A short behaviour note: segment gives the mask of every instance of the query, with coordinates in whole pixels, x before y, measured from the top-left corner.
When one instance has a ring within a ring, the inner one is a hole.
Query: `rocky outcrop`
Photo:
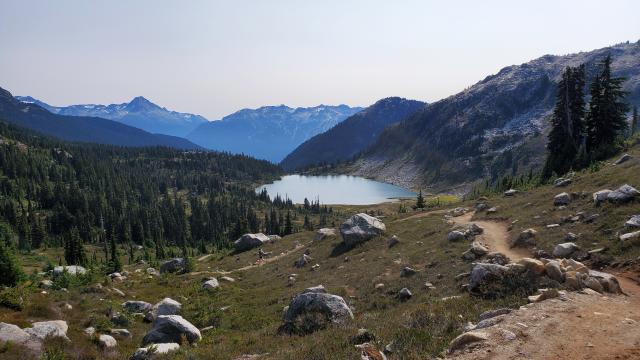
[[[314,236],[314,241],[319,241],[325,239],[325,238],[334,237],[336,236],[336,230],[332,228],[322,228],[317,230]]]
[[[185,268],[186,264],[186,260],[183,258],[174,258],[163,263],[160,267],[160,273],[176,273],[183,272]]]
[[[144,345],[155,343],[180,343],[183,337],[190,343],[198,342],[201,338],[200,331],[193,325],[179,315],[159,315],[156,319],[153,327],[150,332],[145,335],[142,341]]]
[[[283,316],[283,325],[281,330],[291,333],[297,333],[304,334],[312,332],[325,327],[329,323],[344,323],[353,319],[353,313],[342,297],[327,293],[323,286],[306,289],[291,300]]]
[[[383,234],[386,229],[385,224],[376,218],[364,213],[360,213],[351,217],[340,226],[340,233],[346,246],[353,246],[362,242],[367,241],[375,237]]]
[[[234,247],[237,252],[241,252],[249,250],[254,248],[259,247],[268,242],[271,241],[269,237],[261,233],[254,234],[244,234],[238,239],[234,242]]]
[[[593,194],[593,200],[595,205],[597,206],[606,201],[616,204],[619,204],[628,202],[639,196],[640,192],[631,186],[626,184],[613,191],[607,189],[598,191]]]
[[[122,302],[122,306],[125,311],[133,313],[146,313],[152,309],[152,305],[150,303],[143,301],[127,301],[123,303]]]
[[[559,194],[554,197],[554,206],[563,206],[569,205],[571,201],[571,197],[568,193],[564,192]]]
[[[155,320],[157,316],[164,315],[175,315],[179,313],[181,309],[182,305],[178,302],[170,298],[165,298],[154,305],[151,311],[148,312],[145,316],[145,320],[149,321],[151,322]]]
[[[41,340],[15,325],[6,323],[0,322],[0,345],[9,342],[18,345],[23,346],[31,351],[35,352],[39,352],[42,347],[42,342]]]
[[[54,267],[53,271],[53,275],[56,276],[62,275],[63,271],[71,275],[82,275],[86,273],[87,271],[84,267],[75,265],[71,265],[69,266],[58,266]]]

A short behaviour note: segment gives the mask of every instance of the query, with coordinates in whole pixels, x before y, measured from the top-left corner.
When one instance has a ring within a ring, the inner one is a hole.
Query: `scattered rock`
[[[329,322],[334,323],[344,323],[353,319],[353,313],[342,297],[327,293],[322,285],[313,288],[309,288],[292,298],[283,316],[284,325],[281,329],[287,332],[294,332],[303,334],[312,332],[322,328]]]
[[[224,276],[220,278],[221,281],[230,282],[235,282],[235,279],[231,277],[227,276]]]
[[[536,259],[528,258],[522,258],[518,263],[522,265],[529,271],[537,275],[544,273],[545,269],[545,264],[541,261]]]
[[[479,330],[484,328],[491,327],[500,323],[504,320],[504,315],[500,315],[482,320],[472,329],[475,330]]]
[[[516,334],[511,331],[503,329],[502,330],[503,339],[510,341],[516,340],[517,337]]]
[[[616,203],[616,204],[628,202],[640,195],[639,191],[627,184],[626,184],[611,192],[607,196],[607,200],[612,203]]]
[[[46,289],[50,289],[52,288],[54,284],[52,280],[45,279],[45,280],[40,281],[39,286],[41,288]]]
[[[0,322],[0,343],[4,344],[8,342],[19,345],[24,346],[30,350],[34,352],[39,352],[42,347],[42,343],[41,339],[33,336],[24,330],[15,325],[2,322]]]
[[[577,240],[578,236],[575,234],[571,232],[570,232],[566,234],[565,239],[566,240],[569,242],[572,242]]]
[[[353,246],[357,244],[371,239],[382,234],[386,229],[386,225],[376,218],[364,213],[360,213],[351,217],[340,226],[340,232],[344,242],[348,246]]]
[[[551,260],[545,264],[545,272],[548,277],[560,283],[564,282],[564,273],[563,273],[559,263],[557,261]]]
[[[405,267],[401,269],[400,276],[403,277],[410,277],[416,274],[417,272],[416,270],[409,267]]]
[[[390,248],[396,245],[400,242],[399,238],[395,235],[394,235],[389,239],[387,244],[389,248]]]
[[[557,187],[565,187],[571,184],[572,183],[572,179],[564,178],[559,178],[554,181],[554,186]]]
[[[498,210],[498,208],[496,207],[492,207],[487,210],[487,214],[493,214],[497,212]]]
[[[610,274],[594,270],[589,270],[588,275],[593,278],[594,278],[600,282],[604,290],[605,291],[610,293],[619,294],[623,292],[618,281],[616,277]]]
[[[571,201],[571,197],[568,193],[564,192],[559,194],[554,197],[554,206],[569,205]]]
[[[115,348],[117,345],[117,341],[112,336],[104,334],[103,334],[98,337],[98,346],[102,349],[106,349]]]
[[[262,233],[257,233],[255,234],[244,234],[238,239],[234,242],[234,247],[237,252],[241,252],[249,250],[254,248],[259,247],[272,240],[268,236]]]
[[[634,242],[639,239],[640,239],[640,231],[636,231],[636,232],[627,233],[619,236],[619,238],[623,245],[627,245],[632,242]]]
[[[174,258],[163,263],[160,267],[160,273],[172,273],[183,272],[185,268],[186,264],[186,260],[183,258]]]
[[[533,295],[528,297],[529,301],[532,302],[540,302],[549,299],[558,297],[560,295],[557,289],[555,288],[551,288],[547,289],[539,289],[540,294],[538,295]]]
[[[302,254],[301,257],[294,262],[294,266],[299,268],[303,267],[309,263],[312,259],[311,257],[306,254]]]
[[[535,246],[536,244],[535,238],[537,234],[536,230],[530,228],[522,231],[516,239],[511,242],[511,247],[528,247]]]
[[[409,300],[412,296],[412,295],[411,291],[407,288],[403,288],[399,291],[398,296],[398,298],[403,301]]]
[[[465,240],[466,238],[465,234],[464,233],[460,231],[455,230],[450,232],[449,233],[447,237],[448,241],[456,241]]]
[[[96,330],[94,327],[88,327],[84,329],[83,332],[87,337],[93,337],[94,334],[95,336]]]
[[[498,316],[502,315],[509,314],[512,310],[508,308],[501,308],[499,309],[498,309],[486,311],[481,314],[480,313],[479,319],[480,321],[492,318]]]
[[[599,205],[607,200],[608,196],[612,191],[608,189],[604,189],[593,193],[593,201],[595,206],[599,206]]]
[[[366,329],[359,329],[356,335],[352,336],[350,340],[351,343],[355,345],[360,344],[371,342],[375,341],[375,337],[373,333]]]
[[[640,215],[635,215],[625,222],[625,227],[630,228],[640,228]]]
[[[337,235],[335,229],[331,228],[322,228],[317,230],[314,236],[314,241],[319,241],[329,237],[333,237]]]
[[[220,286],[218,280],[215,278],[209,278],[208,280],[203,283],[202,288],[208,290],[214,290],[218,288]]]
[[[143,344],[145,345],[153,343],[177,343],[181,342],[183,337],[190,343],[198,342],[201,338],[200,331],[193,325],[179,315],[158,315],[154,323],[152,330],[143,337]]]
[[[25,328],[24,331],[29,334],[34,336],[41,340],[43,340],[48,337],[60,337],[69,340],[67,336],[68,326],[66,321],[60,320],[51,320],[53,321],[34,322],[30,328]]]
[[[510,197],[515,196],[518,192],[518,191],[514,189],[510,189],[504,192],[504,196]]]
[[[175,343],[158,343],[153,345],[142,348],[138,348],[134,354],[128,360],[149,360],[153,354],[166,354],[170,352],[178,350],[180,348],[179,344]]]
[[[375,345],[368,343],[359,344],[354,346],[360,351],[360,356],[361,360],[388,360],[383,352],[379,351]]]
[[[563,243],[556,245],[552,253],[554,257],[559,258],[566,258],[570,256],[576,251],[580,249],[580,247],[574,243],[572,242],[565,242],[567,243]]]
[[[54,267],[53,271],[53,275],[55,276],[59,276],[60,275],[64,272],[66,272],[71,275],[82,275],[86,273],[87,271],[84,267],[75,265],[72,265],[68,266],[58,266]]]
[[[170,298],[165,298],[153,306],[151,311],[148,312],[145,316],[145,320],[151,322],[155,320],[157,316],[164,315],[175,315],[179,313],[182,305],[178,302]]]
[[[618,165],[623,163],[631,159],[632,158],[631,155],[625,153],[625,154],[620,157],[619,159],[614,162],[614,165]]]
[[[451,342],[449,346],[449,351],[450,353],[462,348],[468,344],[481,341],[485,341],[488,339],[488,335],[483,332],[470,331],[462,334],[457,337],[453,340]]]
[[[145,313],[151,310],[152,306],[150,303],[143,301],[127,301],[123,303],[122,302],[122,306],[125,311],[133,313]]]
[[[127,329],[112,329],[108,332],[113,336],[117,338],[124,339],[132,338],[131,337],[131,332]]]

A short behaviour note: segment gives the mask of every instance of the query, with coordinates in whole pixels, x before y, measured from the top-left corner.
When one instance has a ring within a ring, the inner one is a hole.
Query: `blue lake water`
[[[287,197],[295,203],[303,203],[305,198],[311,201],[319,198],[321,204],[337,204],[364,205],[375,204],[390,201],[390,199],[406,197],[414,197],[416,194],[406,189],[393,185],[355,176],[341,175],[313,176],[295,175],[287,175],[276,181],[256,188],[256,192],[261,192],[264,187],[272,199],[278,194],[283,198]]]

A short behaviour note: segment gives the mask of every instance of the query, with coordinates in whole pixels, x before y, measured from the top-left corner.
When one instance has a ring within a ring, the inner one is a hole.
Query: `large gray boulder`
[[[163,263],[160,267],[160,273],[172,273],[183,272],[186,266],[186,260],[183,258],[175,258],[167,261]]]
[[[640,228],[640,215],[633,215],[630,219],[625,222],[625,227],[630,228]]]
[[[152,304],[149,303],[144,301],[127,301],[123,303],[122,302],[122,306],[125,311],[133,313],[146,313],[152,309]]]
[[[238,239],[234,242],[234,247],[237,252],[241,252],[249,250],[254,248],[259,247],[272,240],[268,236],[262,233],[257,233],[255,234],[244,234]]]
[[[67,336],[68,326],[66,321],[60,320],[51,320],[53,321],[34,322],[30,328],[25,328],[24,331],[29,334],[41,340],[43,340],[48,337],[60,337],[66,340],[69,340]]]
[[[490,298],[501,297],[512,293],[518,289],[531,286],[529,277],[526,275],[530,274],[526,267],[520,264],[509,264],[505,266],[496,264],[482,263],[478,263],[472,268],[468,289],[472,294]]]
[[[310,332],[322,328],[328,323],[334,323],[339,324],[353,319],[353,313],[342,297],[327,293],[323,286],[321,285],[316,287],[307,289],[293,298],[290,302],[283,316],[284,330],[291,332]]]
[[[554,206],[558,206],[567,205],[571,202],[571,197],[568,193],[564,192],[562,192],[554,197]]]
[[[146,345],[156,343],[181,343],[183,336],[190,343],[198,342],[201,338],[200,331],[193,325],[179,315],[161,315],[157,317],[153,327],[150,332],[145,335],[143,339],[143,345]]]
[[[148,321],[154,321],[158,316],[163,315],[175,315],[179,313],[182,305],[178,302],[170,298],[165,298],[154,305],[151,310],[146,314],[145,319]]]
[[[7,323],[0,322],[0,344],[3,344],[9,342],[13,344],[23,346],[34,352],[40,352],[42,345],[42,341],[38,338],[28,333],[24,330],[15,325]]]
[[[576,251],[580,249],[580,247],[574,243],[572,242],[565,242],[567,243],[563,243],[556,245],[553,251],[552,255],[557,258],[563,258],[568,257]]]
[[[72,265],[68,266],[58,266],[54,267],[53,271],[53,275],[55,276],[59,276],[60,275],[64,272],[66,272],[71,275],[82,275],[86,273],[87,271],[84,267],[76,265]]]
[[[605,291],[611,293],[617,294],[622,293],[622,290],[618,280],[615,276],[610,274],[594,270],[589,270],[588,273],[589,277],[597,280],[602,286]]]
[[[348,246],[352,246],[371,239],[382,234],[386,229],[385,224],[376,218],[364,213],[360,213],[351,217],[340,226],[340,230],[344,243]]]
[[[511,243],[511,247],[526,247],[535,246],[536,242],[535,238],[537,234],[537,230],[529,228],[525,230],[520,233],[518,237],[514,239]]]
[[[623,203],[628,202],[632,200],[640,194],[640,192],[631,186],[626,184],[611,192],[607,196],[607,201],[614,203]]]
[[[612,191],[608,189],[604,189],[593,193],[593,201],[595,206],[598,206],[604,202],[607,201],[608,196]]]
[[[461,231],[455,230],[450,232],[449,232],[447,236],[447,240],[452,242],[465,240],[466,238],[465,233]]]

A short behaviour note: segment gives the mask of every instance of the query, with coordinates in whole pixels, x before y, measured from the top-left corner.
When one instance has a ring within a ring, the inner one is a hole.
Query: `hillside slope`
[[[165,146],[182,149],[200,149],[200,147],[182,138],[165,135],[155,135],[139,129],[110,120],[94,117],[68,116],[54,114],[37,105],[22,102],[13,97],[8,91],[0,88],[0,119],[24,127],[64,140],[126,146]]]
[[[54,114],[63,115],[87,117],[98,117],[115,121],[144,130],[148,132],[181,137],[185,136],[201,124],[208,121],[202,116],[186,113],[182,113],[168,110],[153,103],[143,97],[139,96],[126,103],[105,105],[93,104],[85,104],[65,106],[53,106],[29,96],[17,96],[16,98],[23,102],[36,104]]]
[[[379,101],[347,119],[325,132],[317,135],[304,142],[282,160],[281,165],[285,170],[291,170],[322,163],[334,163],[348,160],[375,142],[382,131],[390,125],[402,120],[427,104],[422,102],[395,97],[390,97]]]
[[[227,116],[220,120],[206,123],[201,125],[189,134],[187,138],[197,144],[210,149],[235,153],[242,153],[277,163],[300,144],[315,135],[323,132],[363,109],[356,107],[350,107],[345,105],[333,106],[322,105],[308,108],[292,108],[283,105],[279,106],[268,106],[255,109],[244,109]]]
[[[506,67],[458,94],[431,104],[396,126],[390,128],[380,135],[379,140],[363,155],[348,168],[347,172],[371,177],[410,187],[431,187],[435,190],[446,190],[452,186],[469,183],[481,178],[494,179],[506,172],[523,172],[540,165],[543,159],[547,120],[555,100],[555,83],[564,67],[586,63],[588,82],[596,72],[596,64],[609,54],[613,57],[612,69],[615,75],[628,78],[623,86],[629,93],[628,101],[640,106],[640,42],[621,44],[588,52],[559,56],[547,55],[524,64]]]

